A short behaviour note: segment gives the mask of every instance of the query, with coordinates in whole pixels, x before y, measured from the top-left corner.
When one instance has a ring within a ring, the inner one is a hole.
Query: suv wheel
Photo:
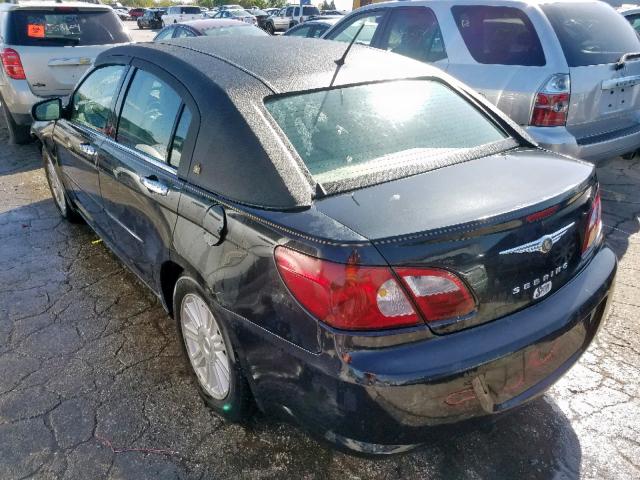
[[[227,327],[219,317],[214,314],[216,310],[202,287],[192,277],[182,276],[176,283],[173,299],[174,311],[182,341],[183,348],[198,386],[199,392],[206,404],[222,417],[233,422],[241,422],[250,416],[253,403],[250,389],[239,363],[236,351],[231,341]]]
[[[18,125],[13,118],[5,103],[4,103],[0,97],[0,102],[2,102],[2,108],[6,124],[9,134],[9,144],[26,144],[31,142],[32,138],[30,134],[30,125]]]
[[[271,22],[268,22],[265,27],[266,31],[271,35],[274,35],[275,31],[274,26]]]
[[[67,220],[73,223],[78,223],[82,222],[82,218],[68,200],[67,194],[54,163],[52,159],[44,147],[43,146],[42,153],[44,170],[54,202],[59,211],[60,215]]]

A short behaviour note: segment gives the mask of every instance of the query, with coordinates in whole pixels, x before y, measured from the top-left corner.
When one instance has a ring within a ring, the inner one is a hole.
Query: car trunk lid
[[[479,307],[470,317],[430,325],[436,333],[446,333],[489,321],[546,298],[573,277],[582,265],[581,247],[596,180],[592,166],[551,155],[543,155],[534,150],[518,149],[391,182],[324,199],[317,202],[317,209],[371,240],[392,267],[425,267],[446,269],[461,277],[474,293]],[[552,242],[548,252],[541,251],[543,242],[549,237]]]

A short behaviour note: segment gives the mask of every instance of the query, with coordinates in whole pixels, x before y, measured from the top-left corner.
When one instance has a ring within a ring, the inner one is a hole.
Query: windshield
[[[205,29],[202,29],[202,33],[206,36],[217,37],[222,36],[237,35],[260,36],[269,36],[266,32],[258,28],[248,25],[245,26],[241,25],[236,26],[229,26]]]
[[[6,44],[25,46],[91,45],[116,44],[130,41],[115,13],[111,10],[106,11],[98,10],[84,11],[71,8],[61,8],[53,10],[19,10],[11,12]]]
[[[558,37],[565,55],[569,67],[577,67],[590,65],[616,63],[624,53],[640,52],[640,41],[635,31],[623,16],[618,13],[610,6],[601,2],[569,3],[543,4],[542,8],[552,25]]]
[[[266,107],[295,148],[314,178],[321,184],[339,182],[386,170],[429,162],[507,138],[506,134],[468,102],[446,85],[436,81],[413,80],[380,83],[272,98],[266,101]]]
[[[228,11],[232,16],[237,17],[246,17],[251,15],[251,14],[244,10],[230,10]]]

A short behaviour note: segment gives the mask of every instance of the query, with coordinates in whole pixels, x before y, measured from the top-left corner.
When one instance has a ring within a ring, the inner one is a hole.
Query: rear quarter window
[[[494,64],[528,66],[544,66],[546,61],[541,43],[535,28],[526,14],[518,8],[485,6],[453,6],[452,12],[459,31],[471,55],[476,62],[484,64]]]
[[[478,147],[507,139],[506,133],[451,88],[437,81],[423,80],[410,80],[364,85],[276,97],[266,100],[266,107],[298,153],[314,178],[321,184],[333,184],[372,174],[419,164],[436,162]]]
[[[94,11],[71,9],[61,7],[50,10],[18,10],[10,12],[10,17],[6,43],[13,45],[28,46],[52,46],[69,45],[74,46],[124,43],[130,40],[116,14],[110,10],[106,11],[94,10]]]
[[[634,29],[625,18],[608,5],[602,2],[590,2],[588,3],[567,3],[545,4],[541,7],[553,27],[562,47],[568,66],[573,67],[614,63],[618,61],[623,54],[640,51],[640,41]]]

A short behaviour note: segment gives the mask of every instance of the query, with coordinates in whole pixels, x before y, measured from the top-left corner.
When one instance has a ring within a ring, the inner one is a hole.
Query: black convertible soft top
[[[190,182],[230,200],[258,207],[274,209],[292,209],[310,205],[319,189],[302,161],[266,109],[263,101],[270,96],[329,87],[337,67],[336,62],[348,47],[344,43],[292,37],[247,37],[241,39],[197,37],[172,40],[166,42],[118,46],[101,54],[96,61],[96,65],[109,63],[115,56],[137,58],[157,65],[178,79],[191,94],[199,110],[201,121],[193,159],[202,165],[201,175],[190,175]],[[335,86],[399,79],[435,77],[460,88],[460,84],[440,70],[410,59],[367,47],[354,45],[334,82]],[[492,113],[513,129],[519,129],[501,114]],[[477,102],[488,104],[475,96]]]

